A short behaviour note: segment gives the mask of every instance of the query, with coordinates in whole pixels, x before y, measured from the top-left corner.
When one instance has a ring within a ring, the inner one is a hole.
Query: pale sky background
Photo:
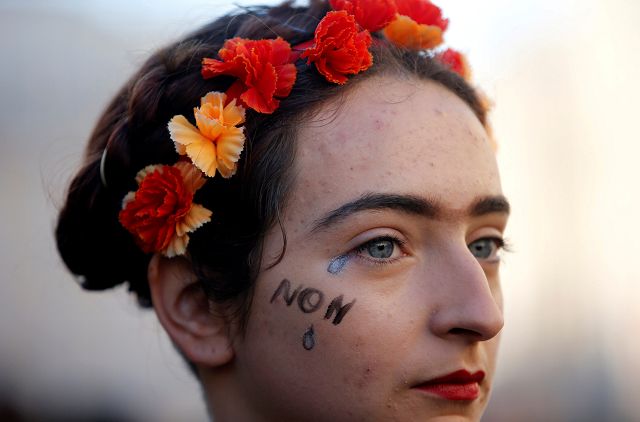
[[[640,85],[640,2],[629,0],[438,0],[450,24],[445,43],[468,54],[477,83],[497,105],[492,116],[504,189],[514,208],[507,234],[516,252],[507,256],[502,278],[506,300],[506,324],[493,398],[482,421],[640,421],[640,188],[640,137],[638,133]],[[0,407],[9,406],[34,419],[110,416],[115,420],[148,421],[204,421],[206,417],[198,386],[172,348],[152,312],[140,310],[124,288],[98,293],[81,292],[58,259],[52,236],[56,211],[69,177],[78,166],[82,150],[100,111],[139,64],[157,48],[234,8],[212,0],[151,1],[3,0],[0,4],[0,378]]]

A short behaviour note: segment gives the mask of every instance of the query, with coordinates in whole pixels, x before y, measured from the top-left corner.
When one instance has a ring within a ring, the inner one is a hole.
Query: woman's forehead
[[[371,192],[399,193],[428,198],[435,198],[452,209],[466,209],[478,196],[501,195],[500,182],[494,152],[485,130],[471,109],[457,96],[445,88],[433,82],[389,82],[382,84],[373,79],[365,82],[353,89],[336,115],[335,107],[329,106],[319,112],[317,120],[301,130],[298,158],[298,183],[294,197],[304,213],[324,207],[335,206]]]

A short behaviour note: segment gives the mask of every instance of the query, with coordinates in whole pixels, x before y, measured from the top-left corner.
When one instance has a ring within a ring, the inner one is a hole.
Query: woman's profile
[[[254,7],[219,19],[152,56],[107,107],[88,142],[84,166],[72,181],[56,230],[58,249],[70,272],[83,277],[83,288],[100,291],[126,282],[143,307],[153,307],[158,319],[200,382],[211,416],[216,421],[479,421],[490,397],[503,316],[498,264],[510,206],[503,195],[487,120],[487,101],[471,84],[465,58],[440,44],[448,23],[436,6],[425,0],[313,0],[309,6]]]

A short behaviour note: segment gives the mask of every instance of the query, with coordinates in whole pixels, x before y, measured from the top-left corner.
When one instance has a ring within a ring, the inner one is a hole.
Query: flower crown
[[[387,40],[403,48],[422,50],[430,50],[440,45],[449,22],[442,17],[441,10],[428,0],[329,0],[332,10],[318,23],[313,39],[293,47],[281,38],[256,40],[234,38],[226,41],[218,53],[218,59],[204,58],[201,75],[206,79],[222,75],[238,78],[226,92],[211,92],[202,97],[200,106],[194,109],[196,126],[192,125],[183,115],[174,116],[167,125],[176,150],[181,158],[172,166],[159,164],[147,166],[136,175],[138,189],[127,194],[123,199],[119,219],[124,228],[133,234],[137,244],[146,253],[159,252],[168,257],[183,255],[189,242],[189,234],[211,220],[211,211],[193,202],[195,192],[217,173],[227,179],[235,174],[245,140],[244,131],[245,111],[250,108],[261,113],[272,113],[278,108],[280,99],[287,97],[296,81],[297,69],[294,63],[300,59],[307,59],[307,64],[314,63],[317,70],[331,83],[346,84],[349,74],[356,74],[372,66],[373,58],[369,50],[372,43],[371,33],[381,31]],[[451,49],[433,54],[439,61],[467,79],[471,76],[464,56]],[[102,181],[105,186],[104,153],[101,164]]]

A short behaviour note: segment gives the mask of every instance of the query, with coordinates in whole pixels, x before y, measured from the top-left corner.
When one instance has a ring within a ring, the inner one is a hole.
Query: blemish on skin
[[[351,256],[350,253],[346,255],[341,255],[336,257],[332,259],[327,269],[328,272],[333,275],[338,275],[342,273],[346,268],[348,262]]]
[[[313,349],[315,346],[316,341],[314,335],[314,329],[312,324],[307,331],[306,331],[302,337],[302,344],[304,348],[304,349],[309,351]]]

